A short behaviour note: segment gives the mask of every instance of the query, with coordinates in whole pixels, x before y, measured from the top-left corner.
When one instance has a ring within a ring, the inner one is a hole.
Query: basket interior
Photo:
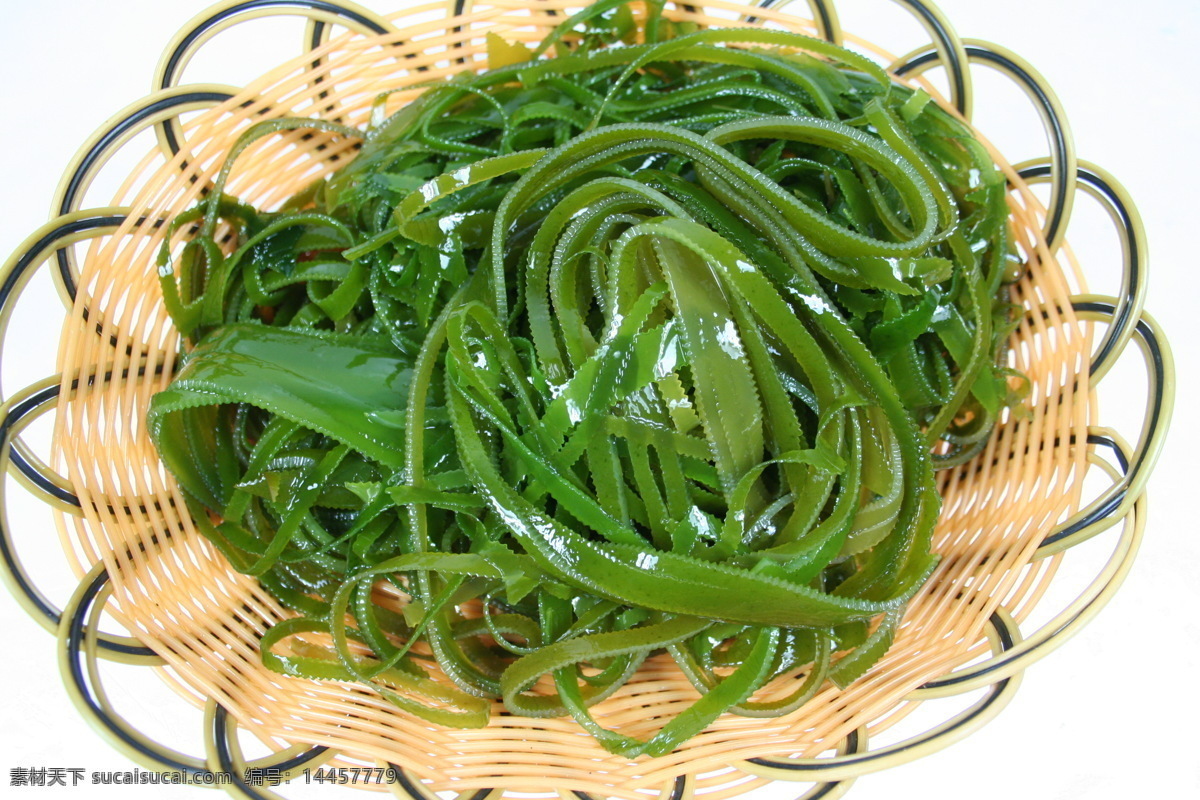
[[[1087,382],[1092,330],[1073,316],[1069,296],[1082,290],[1078,269],[1051,254],[1040,231],[1046,212],[1010,167],[1016,239],[1029,268],[1013,289],[1013,302],[1041,313],[1025,315],[1012,340],[1011,364],[1033,382],[1026,414],[1006,415],[979,458],[938,475],[944,504],[933,546],[943,558],[932,580],[912,602],[893,647],[875,669],[843,691],[827,685],[809,704],[785,717],[767,720],[726,715],[672,755],[630,762],[606,752],[570,720],[522,718],[498,711],[483,730],[458,730],[435,727],[354,686],[285,678],[262,667],[256,645],[263,631],[289,614],[249,577],[235,573],[193,526],[179,491],[162,467],[142,423],[150,398],[171,380],[180,342],[161,303],[156,262],[168,234],[159,224],[193,205],[221,168],[230,147],[253,121],[284,116],[323,117],[362,128],[382,91],[390,113],[415,96],[414,84],[484,65],[487,31],[523,41],[539,41],[573,4],[556,0],[530,4],[501,0],[452,16],[445,3],[418,6],[392,20],[397,34],[341,37],[253,81],[240,95],[183,123],[180,153],[170,162],[156,149],[135,170],[112,204],[132,208],[120,232],[93,241],[81,265],[76,303],[64,324],[59,366],[65,378],[56,421],[57,466],[73,484],[85,513],[58,517],[69,554],[78,565],[103,560],[113,581],[113,609],[124,625],[166,660],[171,681],[193,697],[214,697],[248,729],[276,749],[301,742],[333,746],[351,763],[381,761],[401,764],[435,790],[495,788],[527,792],[570,789],[635,799],[661,790],[681,775],[696,775],[696,787],[719,799],[763,784],[741,761],[764,756],[817,756],[860,728],[881,733],[917,705],[905,699],[914,689],[988,652],[987,621],[1000,608],[1019,621],[1028,616],[1054,575],[1057,558],[1032,559],[1046,532],[1078,509],[1087,462],[1083,442],[1095,413]],[[264,138],[239,157],[226,191],[258,206],[275,206],[315,179],[345,165],[357,143],[325,132],[300,130]],[[649,736],[699,695],[669,659],[656,658],[594,712],[599,723],[633,736]],[[750,21],[739,3],[712,2],[696,10],[668,9],[668,17],[706,25],[767,24],[806,33],[817,30],[809,19],[776,10],[758,10]],[[756,697],[784,696],[790,683],[780,679]]]

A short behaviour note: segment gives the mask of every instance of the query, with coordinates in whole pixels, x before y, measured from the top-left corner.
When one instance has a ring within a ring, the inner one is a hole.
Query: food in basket
[[[403,709],[444,726],[483,726],[498,698],[511,714],[572,717],[612,753],[665,754],[725,712],[770,717],[799,707],[828,680],[849,684],[887,651],[906,604],[936,565],[929,545],[939,506],[933,471],[978,453],[1021,381],[1006,368],[1005,342],[1015,323],[1005,282],[1015,278],[1004,178],[969,128],[923,93],[896,84],[871,60],[819,40],[767,29],[696,30],[662,19],[654,2],[639,23],[626,2],[601,2],[568,19],[535,50],[491,35],[488,69],[432,85],[417,100],[361,131],[310,119],[258,123],[230,153],[215,192],[171,224],[187,243],[162,253],[163,300],[189,347],[171,386],[155,397],[148,416],[152,437],[206,537],[298,615],[271,628],[261,642],[264,663],[285,675],[362,682]],[[312,127],[363,140],[355,159],[276,210],[253,209],[220,191],[241,150],[260,137]],[[646,742],[600,726],[588,708],[619,690],[650,654],[668,651],[701,697]],[[795,684],[783,699],[755,700],[756,692],[775,679]]]

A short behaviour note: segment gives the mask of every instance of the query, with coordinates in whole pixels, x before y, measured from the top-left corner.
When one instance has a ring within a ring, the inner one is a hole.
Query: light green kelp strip
[[[199,230],[173,264],[164,257],[163,296],[190,348],[171,386],[154,399],[148,422],[159,451],[187,495],[195,521],[238,569],[252,575],[300,616],[272,628],[262,643],[265,664],[288,675],[365,682],[403,709],[444,725],[481,726],[495,697],[516,715],[572,715],[609,750],[628,756],[666,753],[725,712],[765,716],[797,709],[828,679],[847,684],[885,652],[904,607],[933,569],[930,541],[939,506],[933,468],[972,456],[1011,397],[1002,346],[1012,326],[1004,280],[1013,270],[1003,178],[967,130],[923,95],[895,85],[865,58],[799,35],[763,30],[690,31],[651,14],[639,27],[625,4],[606,2],[566,22],[536,54],[494,38],[492,69],[436,85],[392,118],[375,120],[355,161],[278,212],[261,212],[217,193],[174,224]],[[667,651],[704,697],[645,743],[599,727],[588,708],[620,688],[650,654]],[[812,666],[786,697],[767,702],[752,698],[769,680]],[[401,614],[376,602],[381,581],[410,597]],[[237,230],[237,250],[226,255],[212,238],[218,219]],[[260,123],[233,153],[257,137],[312,121]],[[297,634],[328,635],[334,647],[322,651]]]

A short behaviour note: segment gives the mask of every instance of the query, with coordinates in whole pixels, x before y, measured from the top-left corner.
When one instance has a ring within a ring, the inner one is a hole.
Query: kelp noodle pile
[[[513,715],[571,715],[613,753],[665,754],[725,712],[766,717],[797,709],[828,679],[843,685],[861,675],[889,646],[903,609],[934,567],[929,541],[939,507],[933,469],[972,456],[1011,397],[1003,344],[1012,326],[1004,277],[1013,273],[1003,178],[971,132],[922,93],[895,85],[873,61],[818,40],[766,29],[697,30],[608,1],[569,19],[536,50],[491,37],[489,69],[436,84],[389,119],[380,113],[365,132],[311,119],[262,122],[242,137],[208,199],[172,224],[191,233],[180,251],[162,257],[164,302],[189,346],[172,385],[153,399],[148,426],[200,529],[226,556],[298,615],[271,627],[261,642],[265,665],[286,675],[360,682],[419,718],[454,727],[484,725],[497,697]],[[299,127],[362,137],[361,151],[348,165],[275,211],[253,209],[222,193],[231,164],[252,140]],[[588,709],[623,686],[648,656],[668,652],[701,696],[646,742],[600,726]]]

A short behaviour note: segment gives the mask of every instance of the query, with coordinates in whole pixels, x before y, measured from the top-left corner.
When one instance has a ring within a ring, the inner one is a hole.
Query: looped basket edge
[[[179,512],[183,503],[163,474],[138,424],[98,442],[95,421],[137,409],[169,379],[176,347],[143,255],[160,242],[161,221],[187,206],[221,163],[211,156],[240,131],[238,119],[290,112],[278,102],[283,87],[307,87],[306,106],[362,122],[362,105],[330,105],[327,77],[346,65],[370,74],[372,52],[397,53],[416,46],[396,32],[375,36],[383,51],[347,35],[324,43],[329,19],[321,18],[307,29],[313,52],[255,83],[256,93],[170,86],[129,108],[89,142],[65,180],[55,205],[64,213],[23,249],[5,271],[3,307],[7,310],[36,266],[54,256],[61,293],[73,305],[64,330],[57,400],[47,384],[5,402],[0,461],[8,457],[29,487],[60,509],[67,534],[95,565],[66,615],[57,611],[25,576],[0,517],[6,579],[50,628],[56,626],[77,667],[85,640],[94,655],[121,657],[119,641],[90,633],[100,610],[96,574],[111,575],[114,598],[108,610],[139,637],[128,656],[169,664],[175,677],[211,698],[214,726],[263,715],[262,692],[280,693],[282,681],[258,666],[254,685],[235,685],[204,642],[228,634],[230,647],[246,648],[260,628],[285,612],[243,576],[232,575]],[[1141,310],[1145,276],[1135,255],[1144,235],[1127,199],[1118,194],[1123,238],[1130,249],[1121,299],[1109,306],[1075,296],[1083,287],[1075,266],[1056,260],[1076,181],[1096,187],[1075,165],[1068,136],[1045,170],[1055,183],[1048,214],[1023,184],[1042,177],[1038,164],[1011,173],[1029,230],[1047,229],[1024,242],[1035,273],[1018,291],[1028,307],[1045,310],[1023,324],[1014,348],[1021,367],[1042,378],[1031,421],[1010,421],[976,461],[941,475],[946,508],[935,547],[946,556],[938,580],[914,603],[896,647],[883,664],[844,694],[826,690],[824,710],[843,703],[860,708],[838,720],[806,708],[789,718],[793,727],[748,744],[734,718],[699,738],[692,761],[630,767],[600,751],[569,741],[562,721],[513,720],[442,743],[448,763],[456,740],[464,753],[478,753],[482,737],[497,733],[495,761],[544,722],[544,741],[575,775],[546,777],[545,765],[520,765],[507,777],[483,770],[441,771],[416,761],[409,780],[432,780],[427,788],[467,787],[466,798],[499,785],[516,790],[559,787],[627,797],[661,788],[739,756],[745,760],[815,756],[856,730],[882,730],[900,720],[897,703],[983,651],[995,609],[1008,609],[1017,622],[1029,615],[1058,566],[1043,542],[1064,517],[1078,511],[1095,419],[1087,394],[1132,336],[1151,349],[1151,393],[1157,421],[1143,429],[1125,479],[1080,514],[1086,524],[1062,538],[1073,543],[1127,515],[1126,530],[1140,531],[1146,516],[1136,511],[1170,412],[1170,353]],[[305,703],[347,702],[363,720],[403,731],[402,714],[323,684],[296,691],[290,719],[247,727],[262,739],[325,748],[315,758],[379,759],[396,741],[394,732],[371,744],[356,732],[295,724]],[[76,205],[95,171],[139,126],[158,126],[166,153],[144,161],[143,186],[118,199],[123,207],[79,212]],[[21,420],[51,407],[56,402],[61,475],[39,462],[19,439]],[[155,598],[159,604],[175,603],[184,614],[146,614],[143,587],[181,576],[162,565],[171,550],[201,567],[190,596],[186,584]],[[443,25],[463,59],[488,25],[505,31],[505,11],[524,5],[496,3],[494,12],[461,9],[465,16]],[[328,149],[303,148],[265,197],[277,200],[346,147],[318,138]],[[974,41],[967,47],[923,3],[907,2],[941,39],[931,52],[977,60],[997,51]],[[1021,657],[973,671],[994,681],[1005,681],[1067,636],[1057,628]],[[752,12],[755,18],[840,36],[830,5],[814,0],[819,26],[768,7]],[[223,757],[215,744],[204,761],[136,752],[131,756],[155,769],[209,769]],[[783,777],[759,767],[701,780],[702,789],[754,788],[747,776]],[[1111,566],[1113,580],[1093,597],[1095,609],[1112,593],[1137,549],[1133,545]],[[1096,314],[1115,320],[1093,358],[1090,328],[1079,317]],[[1076,361],[1093,366],[1060,386],[1052,378],[1062,364]],[[1017,450],[1038,461],[1032,479],[1010,466]],[[263,178],[262,169],[235,170],[234,192]],[[97,238],[80,266],[70,255],[72,239]],[[970,110],[970,81],[952,81],[959,110]],[[850,766],[821,774],[840,781],[871,770],[872,766]],[[1022,497],[1023,520],[1001,514],[1004,498]],[[1056,496],[1031,497],[1039,481],[1062,487]],[[214,103],[216,108],[180,125],[178,114]],[[939,649],[921,645],[914,631],[953,643]],[[674,15],[709,23],[717,18],[679,8]],[[457,65],[430,58],[429,72],[453,72]],[[919,55],[892,63],[931,66],[934,58]],[[1051,102],[1048,127],[1055,142],[1058,112]],[[750,11],[738,3],[711,3],[705,8]],[[187,615],[212,627],[187,632]],[[596,758],[606,759],[612,775],[597,776]],[[299,137],[284,137],[272,146],[293,149]],[[1049,330],[1059,331],[1055,348],[1046,345]],[[623,700],[643,703],[634,689]],[[547,1],[547,11],[570,4]]]

